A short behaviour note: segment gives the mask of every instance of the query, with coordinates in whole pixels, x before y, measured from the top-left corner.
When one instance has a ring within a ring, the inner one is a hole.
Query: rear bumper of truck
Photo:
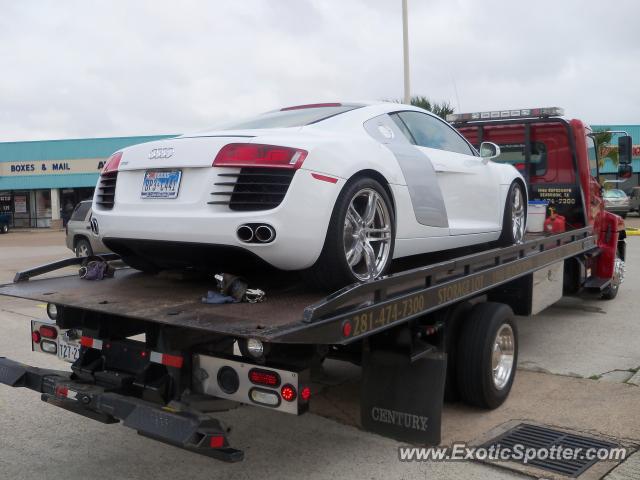
[[[30,366],[0,356],[0,383],[13,387],[21,387],[33,390],[41,394],[42,400],[50,404],[107,424],[119,422],[145,436],[188,450],[228,462],[242,461],[244,455],[243,451],[231,448],[227,439],[226,430],[219,420],[189,411],[180,411],[143,400],[107,391],[99,386],[75,381],[71,372],[44,369]]]

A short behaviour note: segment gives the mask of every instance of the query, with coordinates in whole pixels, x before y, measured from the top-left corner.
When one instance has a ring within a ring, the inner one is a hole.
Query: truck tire
[[[373,178],[365,176],[354,179],[347,183],[336,200],[322,251],[318,259],[312,267],[302,273],[305,279],[313,286],[326,291],[333,291],[354,283],[375,279],[386,274],[390,266],[393,255],[395,236],[395,219],[392,201],[385,188]]]
[[[613,277],[612,278],[611,283],[601,294],[601,298],[605,300],[612,300],[616,298],[619,291],[619,289],[624,277],[624,262],[621,258],[620,255],[616,254]]]
[[[457,363],[457,385],[462,401],[473,406],[490,409],[498,408],[508,397],[514,380],[517,365],[518,347],[517,329],[513,312],[509,306],[500,303],[486,302],[475,305],[462,325],[458,342]]]
[[[505,205],[502,226],[502,232],[498,241],[501,246],[508,246],[523,243],[526,230],[526,219],[527,215],[526,196],[523,190],[522,184],[515,180],[511,185],[508,192]]]

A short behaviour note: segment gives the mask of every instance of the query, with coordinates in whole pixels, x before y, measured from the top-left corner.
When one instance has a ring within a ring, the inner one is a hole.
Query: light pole
[[[402,0],[402,8],[403,30],[403,51],[404,73],[404,104],[410,104],[411,99],[410,88],[410,80],[409,57],[408,30],[408,19],[407,0]]]

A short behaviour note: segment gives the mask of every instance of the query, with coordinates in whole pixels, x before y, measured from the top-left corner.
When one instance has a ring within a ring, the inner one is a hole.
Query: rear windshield
[[[525,144],[500,144],[501,154],[496,158],[493,161],[510,164],[516,166],[520,164],[524,165],[525,161]],[[538,176],[543,175],[547,169],[547,149],[545,144],[541,142],[532,142],[530,159],[533,170],[532,175]]]
[[[92,206],[91,202],[83,202],[78,204],[72,214],[71,219],[73,221],[84,221],[88,212]]]
[[[321,121],[334,116],[354,109],[360,107],[360,105],[343,105],[339,106],[331,106],[295,109],[291,110],[268,112],[255,117],[232,123],[225,124],[215,128],[221,130],[262,129],[275,128],[300,127]]]

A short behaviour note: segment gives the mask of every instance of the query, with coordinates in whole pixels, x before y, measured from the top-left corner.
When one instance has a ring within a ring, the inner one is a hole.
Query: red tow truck
[[[434,445],[440,442],[441,411],[444,396],[483,408],[497,408],[507,399],[517,370],[518,332],[515,315],[534,315],[567,294],[593,293],[603,298],[614,299],[624,275],[625,242],[622,219],[604,211],[598,176],[597,150],[590,129],[578,120],[565,120],[557,108],[459,114],[450,120],[475,146],[488,139],[502,147],[501,161],[511,161],[524,171],[532,199],[548,199],[566,219],[567,231],[528,235],[524,243],[510,246],[484,245],[472,250],[454,251],[428,258],[417,257],[413,266],[396,266],[395,273],[377,280],[350,286],[326,296],[270,272],[250,278],[251,284],[268,292],[263,303],[203,304],[200,297],[211,287],[211,280],[183,276],[147,275],[118,265],[116,254],[101,256],[116,268],[114,277],[99,281],[84,281],[76,275],[37,279],[39,275],[81,263],[84,259],[72,258],[17,273],[12,284],[0,286],[0,294],[48,303],[48,318],[31,322],[32,350],[71,362],[71,370],[47,370],[0,357],[0,384],[37,391],[48,408],[62,408],[107,424],[119,422],[141,434],[182,448],[226,461],[241,461],[244,451],[232,447],[229,431],[214,415],[232,402],[298,415],[307,411],[319,389],[312,375],[327,357],[362,365],[361,420],[364,429],[409,442]],[[620,174],[630,174],[631,138],[624,135],[619,142]]]
[[[474,145],[478,145],[483,141],[490,141],[502,147],[499,160],[514,164],[527,179],[530,199],[547,200],[551,208],[564,217],[569,228],[579,228],[591,225],[598,236],[599,255],[593,257],[582,266],[578,261],[568,265],[569,285],[565,286],[575,292],[581,286],[602,288],[604,298],[614,298],[624,273],[625,243],[626,236],[623,218],[604,210],[603,189],[599,180],[599,148],[596,144],[594,133],[590,127],[578,119],[565,120],[563,108],[544,108],[452,114],[446,118]],[[619,178],[631,178],[632,138],[624,132],[611,132],[618,134],[619,164]]]

